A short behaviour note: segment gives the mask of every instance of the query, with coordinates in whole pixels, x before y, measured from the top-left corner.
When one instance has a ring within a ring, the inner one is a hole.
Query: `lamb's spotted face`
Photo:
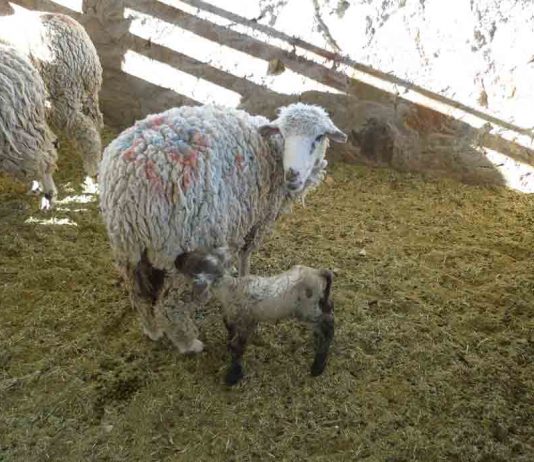
[[[293,193],[298,193],[311,184],[317,182],[315,176],[325,168],[326,162],[324,158],[329,139],[336,142],[345,142],[347,138],[333,123],[325,111],[319,107],[297,103],[280,109],[280,116],[274,121],[260,127],[260,133],[264,136],[276,134],[281,135],[284,141],[283,160],[284,176],[287,189]]]

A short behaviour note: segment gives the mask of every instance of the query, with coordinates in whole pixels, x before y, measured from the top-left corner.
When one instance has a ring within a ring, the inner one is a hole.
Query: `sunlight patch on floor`
[[[97,199],[94,195],[82,194],[80,195],[71,195],[55,201],[58,204],[69,204],[74,203],[81,204],[85,204],[93,202]]]
[[[64,226],[62,225],[73,226],[78,226],[76,222],[73,221],[68,218],[58,218],[54,217],[46,219],[42,218],[29,217],[25,222],[27,224],[53,225]]]

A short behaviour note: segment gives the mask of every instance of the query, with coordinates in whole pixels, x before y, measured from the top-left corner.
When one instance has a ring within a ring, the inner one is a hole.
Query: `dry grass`
[[[254,460],[479,461],[534,461],[533,393],[534,199],[507,191],[463,186],[447,180],[426,181],[420,176],[341,165],[333,167],[331,180],[302,207],[284,218],[253,263],[254,272],[275,273],[298,263],[336,268],[335,295],[338,329],[330,363],[323,377],[313,379],[307,375],[312,355],[308,333],[291,322],[261,329],[246,355],[247,379],[234,390],[223,387],[222,378],[227,361],[222,324],[214,313],[200,321],[208,350],[197,358],[180,357],[167,342],[153,343],[143,336],[114,270],[96,204],[65,204],[51,216],[72,219],[78,227],[24,223],[30,216],[39,217],[36,199],[22,195],[24,188],[2,177],[0,181],[0,461],[147,461]],[[81,179],[77,158],[63,160],[57,183]]]

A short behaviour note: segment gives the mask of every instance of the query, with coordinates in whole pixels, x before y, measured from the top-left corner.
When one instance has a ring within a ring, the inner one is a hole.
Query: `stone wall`
[[[121,128],[150,113],[183,104],[195,104],[213,101],[239,106],[274,118],[276,107],[298,100],[324,105],[338,125],[350,134],[350,143],[334,148],[330,158],[450,176],[469,182],[483,184],[511,184],[525,191],[534,191],[533,174],[534,154],[528,136],[534,124],[534,112],[528,111],[533,95],[534,67],[534,2],[527,0],[450,0],[246,0],[158,0],[84,0],[81,13],[49,0],[15,0],[22,7],[67,13],[82,23],[95,43],[104,66],[104,86],[100,100],[108,124]],[[0,14],[10,14],[7,2],[0,0]],[[137,60],[137,68],[127,67],[133,54]],[[167,66],[150,69],[151,59]]]

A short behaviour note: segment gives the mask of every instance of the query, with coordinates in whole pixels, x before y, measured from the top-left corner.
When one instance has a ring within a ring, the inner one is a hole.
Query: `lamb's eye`
[[[325,135],[324,134],[320,134],[322,135],[318,135],[315,139],[315,142],[321,142]]]

